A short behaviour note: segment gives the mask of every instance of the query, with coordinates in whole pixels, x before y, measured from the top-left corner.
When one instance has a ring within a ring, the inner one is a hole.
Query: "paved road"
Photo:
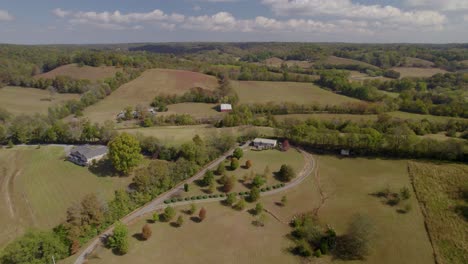
[[[213,170],[223,161],[232,154],[234,149],[232,149],[225,154],[209,164],[207,166],[192,177],[181,183],[172,189],[158,197],[149,203],[126,216],[120,221],[126,224],[147,214],[157,210],[163,209],[169,205],[164,203],[165,200],[170,198],[182,190],[185,183],[191,183],[196,180],[201,178],[205,174],[207,170]],[[302,150],[298,150],[303,154],[305,160],[305,164],[303,168],[294,179],[283,187],[278,189],[273,189],[269,191],[261,193],[261,196],[267,196],[276,194],[295,187],[301,183],[310,175],[311,175],[315,167],[315,161],[310,153]],[[94,250],[105,237],[112,234],[113,227],[111,227],[105,231],[98,237],[93,240],[81,253],[75,261],[74,264],[83,264],[85,261],[87,256],[93,252]],[[194,203],[204,203],[225,200],[224,196],[219,198],[213,198],[201,200],[185,201],[169,204],[173,207],[187,205]],[[247,149],[250,143],[251,142],[247,142],[242,148]]]
[[[160,208],[161,205],[164,204],[164,200],[168,199],[177,194],[178,192],[183,191],[184,185],[186,183],[191,183],[203,177],[207,170],[214,170],[219,164],[232,155],[235,148],[233,148],[227,152],[217,159],[213,161],[207,165],[201,170],[196,174],[190,178],[182,182],[177,185],[172,189],[162,194],[153,200],[142,207],[137,209],[128,215],[121,219],[121,222],[127,224],[136,219],[144,215]],[[98,246],[102,239],[106,237],[111,234],[113,230],[113,226],[104,231],[100,236],[96,238],[83,250],[74,263],[77,264],[83,264],[87,256]],[[252,141],[249,141],[240,147],[244,148],[242,149],[247,149]]]

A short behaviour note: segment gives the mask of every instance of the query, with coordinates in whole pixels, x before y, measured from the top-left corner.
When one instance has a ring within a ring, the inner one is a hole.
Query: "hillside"
[[[178,70],[160,69],[151,69],[146,71],[138,78],[122,86],[105,99],[94,105],[88,108],[84,111],[84,115],[94,122],[102,122],[108,120],[115,120],[116,115],[126,107],[129,106],[134,107],[138,105],[149,106],[155,97],[162,94],[175,94],[180,95],[194,87],[200,87],[205,89],[214,90],[218,84],[217,79],[214,77],[194,72]]]
[[[436,74],[441,73],[448,73],[445,70],[437,68],[426,68],[406,67],[395,67],[391,69],[394,70],[400,73],[401,74],[400,78],[409,77],[430,77]]]
[[[98,81],[107,78],[112,77],[118,72],[122,70],[112,66],[102,66],[98,67],[84,66],[79,66],[76,64],[67,64],[69,65],[64,65],[57,68],[51,71],[34,76],[36,78],[43,78],[50,79],[54,78],[58,76],[66,76],[70,77],[74,79],[87,79],[91,81]]]

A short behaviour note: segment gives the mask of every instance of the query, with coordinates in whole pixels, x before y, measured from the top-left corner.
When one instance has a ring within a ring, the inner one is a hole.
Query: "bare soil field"
[[[52,79],[58,76],[66,76],[70,77],[74,79],[86,79],[92,81],[97,81],[112,77],[118,72],[122,70],[112,66],[102,66],[98,67],[86,66],[80,66],[76,64],[67,64],[69,65],[64,65],[57,68],[51,71],[34,76],[36,79],[43,78],[48,79]]]
[[[231,83],[236,92],[238,93],[241,104],[268,103],[269,102],[279,103],[290,102],[300,104],[336,105],[340,105],[344,103],[363,102],[359,100],[334,93],[320,88],[310,83],[278,82],[246,81],[232,81]]]
[[[34,113],[46,114],[49,107],[72,99],[79,99],[79,95],[75,94],[60,94],[58,93],[54,94],[52,100],[50,93],[44,90],[34,88],[14,87],[8,86],[6,87],[0,88],[0,106],[14,115],[25,114],[36,114]]]
[[[100,247],[90,259],[89,263],[97,264],[118,263],[130,263],[134,264],[147,263],[148,259],[156,259],[162,263],[332,263],[350,263],[335,260],[328,256],[320,258],[302,259],[291,254],[287,249],[293,245],[287,236],[291,230],[287,223],[295,215],[313,210],[321,206],[318,215],[320,223],[329,224],[340,234],[345,231],[351,217],[357,212],[367,214],[375,224],[377,232],[370,255],[366,259],[352,263],[409,263],[422,264],[433,263],[432,249],[425,230],[423,217],[413,193],[409,202],[413,205],[413,210],[406,214],[397,213],[395,208],[384,204],[370,194],[385,186],[395,187],[410,186],[410,181],[407,172],[407,162],[375,159],[344,159],[328,156],[316,156],[319,166],[317,176],[308,177],[301,185],[278,194],[260,198],[268,212],[265,227],[256,227],[252,223],[256,218],[247,212],[256,205],[247,203],[246,210],[237,211],[216,202],[196,205],[207,209],[207,218],[201,223],[191,220],[191,216],[185,213],[189,206],[176,207],[177,214],[183,217],[184,225],[176,228],[169,223],[158,222],[150,225],[153,231],[152,237],[146,241],[136,239],[147,219],[138,220],[129,227],[130,240],[130,252],[123,256],[114,255],[110,250]],[[287,195],[288,203],[283,207],[277,205],[283,195]],[[63,263],[71,263],[68,259]]]
[[[92,193],[96,194],[105,201],[112,197],[114,190],[126,188],[131,181],[131,177],[122,178],[116,177],[97,176],[85,168],[64,160],[65,152],[64,147],[48,146],[42,146],[41,148],[16,146],[12,149],[0,149],[0,185],[2,192],[0,199],[0,224],[3,228],[0,232],[0,248],[13,239],[20,235],[28,228],[37,228],[42,229],[51,228],[65,219],[66,215],[66,209],[86,195]]]
[[[409,77],[430,77],[436,74],[441,73],[448,73],[445,70],[437,68],[425,68],[405,67],[395,67],[391,69],[394,70],[400,73],[400,78]]]
[[[89,107],[84,111],[84,115],[94,122],[103,122],[107,120],[115,120],[118,113],[128,106],[134,107],[138,105],[149,106],[150,104],[157,95],[165,94],[169,95],[174,94],[180,95],[195,87],[200,87],[206,89],[214,90],[218,85],[216,78],[214,77],[194,72],[177,70],[161,69],[151,69],[146,71],[138,78],[130,82],[123,85],[103,100],[94,105]]]

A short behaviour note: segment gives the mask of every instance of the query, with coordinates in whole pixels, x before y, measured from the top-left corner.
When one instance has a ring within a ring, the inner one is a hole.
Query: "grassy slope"
[[[74,203],[78,201],[86,194],[95,193],[105,201],[112,196],[114,190],[124,188],[129,184],[131,178],[99,177],[91,173],[87,168],[78,166],[64,160],[64,148],[44,146],[39,149],[32,147],[16,147],[12,149],[0,149],[0,172],[3,167],[11,174],[17,172],[9,192],[13,194],[12,203],[15,211],[15,219],[10,218],[6,207],[1,207],[0,221],[2,226],[11,226],[10,232],[15,229],[17,234],[22,233],[25,228],[50,228],[64,220],[66,209]],[[7,237],[0,244],[13,237]],[[6,197],[2,196],[2,205]]]
[[[236,136],[244,135],[251,132],[254,130],[258,131],[260,135],[269,136],[274,135],[274,129],[267,127],[246,127],[219,128],[203,125],[197,125],[193,126],[167,126],[146,128],[126,129],[118,130],[121,132],[136,133],[140,133],[145,136],[153,136],[158,138],[164,143],[175,145],[179,145],[192,140],[193,137],[197,134],[204,138],[205,138],[222,133],[238,137]]]
[[[214,77],[194,72],[163,69],[152,69],[146,71],[138,78],[130,82],[125,84],[103,100],[96,104],[87,108],[84,113],[91,121],[100,122],[107,120],[115,120],[116,115],[127,106],[135,107],[137,105],[149,106],[155,96],[162,94],[182,94],[194,87],[201,87],[207,89],[215,89],[217,86],[217,81]]]
[[[112,66],[102,66],[98,67],[84,66],[80,67],[76,64],[67,64],[69,65],[64,65],[57,68],[49,72],[43,73],[35,76],[35,78],[43,78],[50,79],[54,78],[58,76],[67,76],[76,79],[87,79],[91,81],[96,81],[115,76],[115,74],[122,70]]]
[[[468,166],[451,164],[438,165],[426,163],[412,162],[409,167],[417,194],[425,213],[427,228],[432,238],[439,263],[444,264],[453,263],[455,264],[468,263],[468,225],[465,219],[455,212],[455,207],[461,205],[468,206],[466,200],[464,203],[459,195],[460,188],[468,183]]]
[[[168,112],[159,113],[160,115],[183,114],[189,114],[196,118],[217,118],[222,117],[226,114],[217,111],[218,104],[194,103],[181,103],[168,106]]]
[[[246,212],[239,212],[215,203],[206,204],[208,218],[202,223],[194,223],[182,211],[189,207],[177,208],[179,214],[184,216],[185,224],[180,228],[175,228],[166,223],[152,224],[153,236],[147,241],[140,241],[130,237],[130,252],[124,256],[115,256],[109,250],[100,248],[89,263],[130,263],[134,264],[147,263],[148,259],[156,259],[162,263],[300,263],[304,262],[286,251],[293,244],[285,237],[291,230],[286,223],[293,215],[312,210],[318,206],[320,199],[316,181],[311,176],[298,187],[277,195],[261,198],[266,208],[273,212],[282,222],[276,220],[269,216],[265,227],[256,229],[251,223],[255,218]],[[405,215],[398,214],[395,209],[382,204],[378,199],[369,196],[369,192],[373,192],[386,184],[397,187],[410,184],[406,169],[406,161],[395,161],[360,159],[340,159],[328,156],[319,156],[320,183],[329,198],[318,215],[321,222],[330,224],[340,233],[344,231],[351,216],[357,212],[367,213],[376,222],[378,234],[372,253],[366,260],[345,263],[410,263],[421,264],[432,263],[431,249],[424,227],[422,216],[418,208],[416,200],[412,198],[413,210]],[[130,235],[139,233],[147,219],[141,219],[130,226]],[[279,207],[275,204],[286,194],[289,200],[287,207]],[[313,259],[313,263],[336,263],[328,257],[324,257],[319,260]],[[255,205],[248,204],[247,210]]]
[[[79,95],[73,94],[55,94],[54,96],[55,100],[49,101],[51,95],[47,91],[39,89],[32,88],[14,87],[4,87],[0,89],[0,106],[15,115],[22,114],[32,114],[39,113],[46,114],[49,107],[53,105],[61,103],[61,102],[73,99],[79,99]]]
[[[312,84],[308,83],[280,82],[243,81],[231,81],[232,85],[238,94],[240,99],[240,104],[276,102],[274,103],[291,102],[299,104],[309,104],[316,103],[322,105],[338,105],[349,102],[362,102],[362,101],[352,98],[340,95],[334,93],[320,88]]]
[[[430,77],[438,73],[448,73],[445,70],[437,68],[425,68],[405,67],[395,67],[391,69],[394,70],[400,73],[401,74],[400,78],[409,77]]]

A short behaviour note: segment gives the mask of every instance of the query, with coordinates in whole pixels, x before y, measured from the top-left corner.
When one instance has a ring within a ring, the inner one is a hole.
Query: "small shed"
[[[277,140],[262,138],[255,138],[253,141],[253,146],[258,149],[271,149],[276,147],[277,145]]]
[[[82,145],[76,147],[72,149],[68,157],[68,160],[78,165],[82,166],[86,166],[90,165],[93,161],[97,161],[101,159],[108,153],[108,149],[107,146],[101,146],[103,145],[98,146],[90,145]]]
[[[341,154],[343,156],[350,156],[350,150],[348,149],[341,149],[340,155]]]
[[[221,104],[219,108],[220,110],[220,112],[231,112],[232,110],[232,105],[230,104]]]

